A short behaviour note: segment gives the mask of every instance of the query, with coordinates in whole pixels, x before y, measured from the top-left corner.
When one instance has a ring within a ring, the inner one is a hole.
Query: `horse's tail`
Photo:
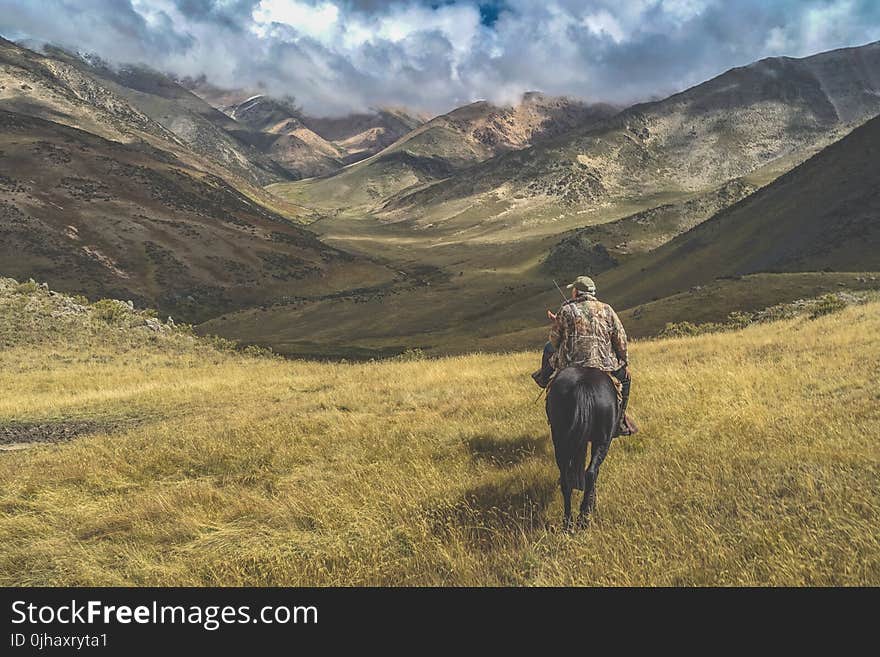
[[[573,410],[570,427],[565,442],[569,447],[569,458],[565,474],[566,481],[572,489],[584,490],[587,448],[590,431],[590,419],[593,414],[593,392],[591,387],[580,380],[573,390]]]
[[[595,428],[594,423],[602,401],[595,396],[600,393],[596,385],[596,377],[583,368],[569,368],[560,373],[550,387],[547,402],[548,417],[553,433],[553,440],[562,483],[566,488],[583,490],[585,486],[585,477],[587,445]],[[604,373],[599,373],[600,377],[606,377]]]

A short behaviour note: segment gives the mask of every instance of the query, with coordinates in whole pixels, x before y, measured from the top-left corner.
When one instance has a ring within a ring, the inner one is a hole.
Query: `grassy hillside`
[[[80,58],[57,49],[47,48],[51,54],[40,54],[19,46],[0,37],[0,110],[42,119],[88,132],[108,140],[128,144],[145,142],[155,148],[172,154],[189,168],[219,177],[257,203],[290,217],[300,217],[305,209],[287,203],[265,192],[255,182],[290,178],[289,174],[274,175],[278,165],[256,156],[225,129],[235,127],[233,121],[211,108],[168,78],[151,71],[129,71],[116,77],[138,88],[130,88],[99,76],[100,71],[111,73],[99,65],[92,67]]]
[[[433,355],[450,355],[479,351],[538,350],[546,339],[548,329],[545,310],[558,308],[561,299],[550,278],[511,278],[517,271],[500,268],[444,279],[441,272],[409,288],[364,290],[357,293],[337,295],[332,301],[301,299],[227,314],[197,326],[197,331],[270,347],[276,352],[297,357],[338,357],[359,358],[382,357],[417,348]],[[676,295],[629,307],[617,304],[600,285],[600,297],[611,302],[618,310],[629,333],[637,337],[655,336],[669,322],[719,322],[735,311],[753,312],[775,305],[841,291],[859,291],[880,289],[880,272],[823,273],[807,272],[788,274],[762,274],[712,281]]]
[[[588,532],[560,533],[561,504],[544,415],[527,374],[536,366],[534,353],[356,364],[313,364],[226,352],[175,329],[148,327],[146,317],[101,306],[86,307],[32,285],[0,284],[0,385],[9,392],[0,401],[0,437],[78,436],[73,440],[0,453],[0,585],[72,584],[315,585],[338,584],[593,584],[678,585],[683,584],[880,585],[879,403],[875,374],[879,365],[880,301],[814,319],[800,318],[729,333],[634,344],[632,408],[643,429],[638,436],[615,441],[599,479],[599,509]]]
[[[780,304],[791,304],[832,294],[861,294],[871,291],[880,291],[880,273],[797,272],[780,274],[755,274],[746,276],[717,279],[706,284],[693,286],[688,291],[636,306],[620,312],[620,316],[630,337],[656,336],[668,323],[688,322],[699,324],[724,321],[731,313],[755,313]]]
[[[142,68],[112,69],[98,60],[87,61],[57,48],[47,48],[46,55],[30,51],[0,37],[0,109],[35,116],[85,130],[112,140],[127,142],[143,139],[162,148],[209,162],[211,166],[255,186],[292,178],[280,166],[238,139],[230,130],[236,123],[161,73]]]
[[[552,248],[543,263],[546,271],[570,278],[585,274],[597,274],[614,266],[621,260],[633,254],[648,252],[702,222],[720,210],[733,204],[755,191],[756,187],[743,179],[734,179],[708,192],[702,193],[678,202],[661,205],[609,222],[585,227],[571,232]]]
[[[475,349],[526,348],[541,341],[543,308],[559,305],[551,278],[568,279],[585,272],[598,273],[600,296],[620,311],[635,336],[655,335],[668,321],[722,321],[731,311],[750,311],[843,288],[859,289],[876,287],[864,272],[878,272],[880,179],[874,165],[880,145],[880,118],[874,118],[771,183],[755,174],[684,201],[660,203],[658,197],[642,197],[641,204],[653,203],[652,209],[582,229],[561,240],[541,233],[542,226],[563,226],[535,216],[536,226],[509,225],[506,207],[495,207],[496,217],[468,227],[478,217],[466,213],[439,225],[404,222],[386,225],[366,218],[329,218],[312,225],[326,242],[396,262],[429,263],[447,274],[446,278],[407,296],[370,295],[333,304],[276,304],[265,312],[246,311],[205,326],[206,330],[274,347],[289,354],[328,353],[381,354],[411,346],[448,354]],[[621,206],[597,209],[596,215],[623,211]],[[751,274],[739,285],[724,280]],[[705,216],[718,206],[728,206],[705,221]],[[828,277],[826,270],[845,273]]]
[[[171,132],[147,116],[128,102],[68,62],[38,54],[0,37],[0,109],[34,116],[84,130],[114,141],[131,142],[140,139],[173,144],[177,139]]]
[[[247,136],[245,127],[213,107],[166,75],[143,67],[124,67],[116,70],[100,62],[88,65],[77,57],[67,56],[67,60],[140,110],[173,133],[194,152],[254,184],[262,185],[289,179],[294,177],[277,162],[255,148]],[[63,52],[53,51],[54,56],[65,57]]]
[[[599,224],[663,204],[687,202],[695,194],[705,194],[733,179],[749,176],[762,169],[794,166],[880,111],[880,80],[873,72],[880,61],[880,44],[874,44],[823,53],[802,59],[773,58],[735,69],[669,98],[628,108],[610,119],[581,127],[525,149],[503,153],[436,182],[407,189],[389,199],[381,209],[383,219],[423,224],[475,227],[503,216],[506,226],[542,225],[559,233],[569,229]],[[615,213],[607,210],[624,205],[641,205],[627,212]],[[653,196],[663,197],[652,203],[646,202]]]
[[[131,299],[188,321],[202,321],[225,311],[286,296],[314,295],[387,283],[398,275],[387,268],[322,244],[314,235],[255,202],[219,178],[193,170],[168,153],[142,144],[122,144],[56,123],[0,110],[0,192],[0,273],[49,281],[57,289],[100,297]]]
[[[876,165],[880,147],[880,116],[871,120],[767,186],[648,254],[606,274],[602,281],[608,293],[624,307],[670,295],[721,276],[739,275],[757,272],[838,271],[877,270],[880,266],[880,173]]]

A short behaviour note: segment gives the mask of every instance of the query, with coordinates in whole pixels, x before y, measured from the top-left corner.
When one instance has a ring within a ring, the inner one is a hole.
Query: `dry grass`
[[[643,433],[616,441],[599,477],[599,509],[588,532],[560,533],[561,504],[544,416],[528,374],[536,365],[537,353],[468,356],[425,361],[322,365],[238,355],[202,347],[167,349],[162,343],[49,341],[14,345],[0,352],[0,422],[137,419],[128,429],[79,438],[71,442],[0,455],[0,585],[439,585],[709,585],[880,585],[880,389],[875,375],[880,365],[880,302],[814,320],[801,318],[729,333],[635,344],[633,406]]]

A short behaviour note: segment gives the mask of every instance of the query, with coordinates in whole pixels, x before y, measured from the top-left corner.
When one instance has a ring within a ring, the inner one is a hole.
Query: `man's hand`
[[[550,310],[548,308],[547,313],[547,315],[551,322],[555,322],[557,319],[557,315]]]

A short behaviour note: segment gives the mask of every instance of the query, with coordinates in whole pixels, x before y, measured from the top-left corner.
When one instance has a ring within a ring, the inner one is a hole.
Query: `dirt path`
[[[84,435],[115,430],[122,425],[118,422],[74,421],[62,421],[46,423],[12,423],[0,424],[0,452],[7,451],[15,451],[45,444],[65,442]]]

